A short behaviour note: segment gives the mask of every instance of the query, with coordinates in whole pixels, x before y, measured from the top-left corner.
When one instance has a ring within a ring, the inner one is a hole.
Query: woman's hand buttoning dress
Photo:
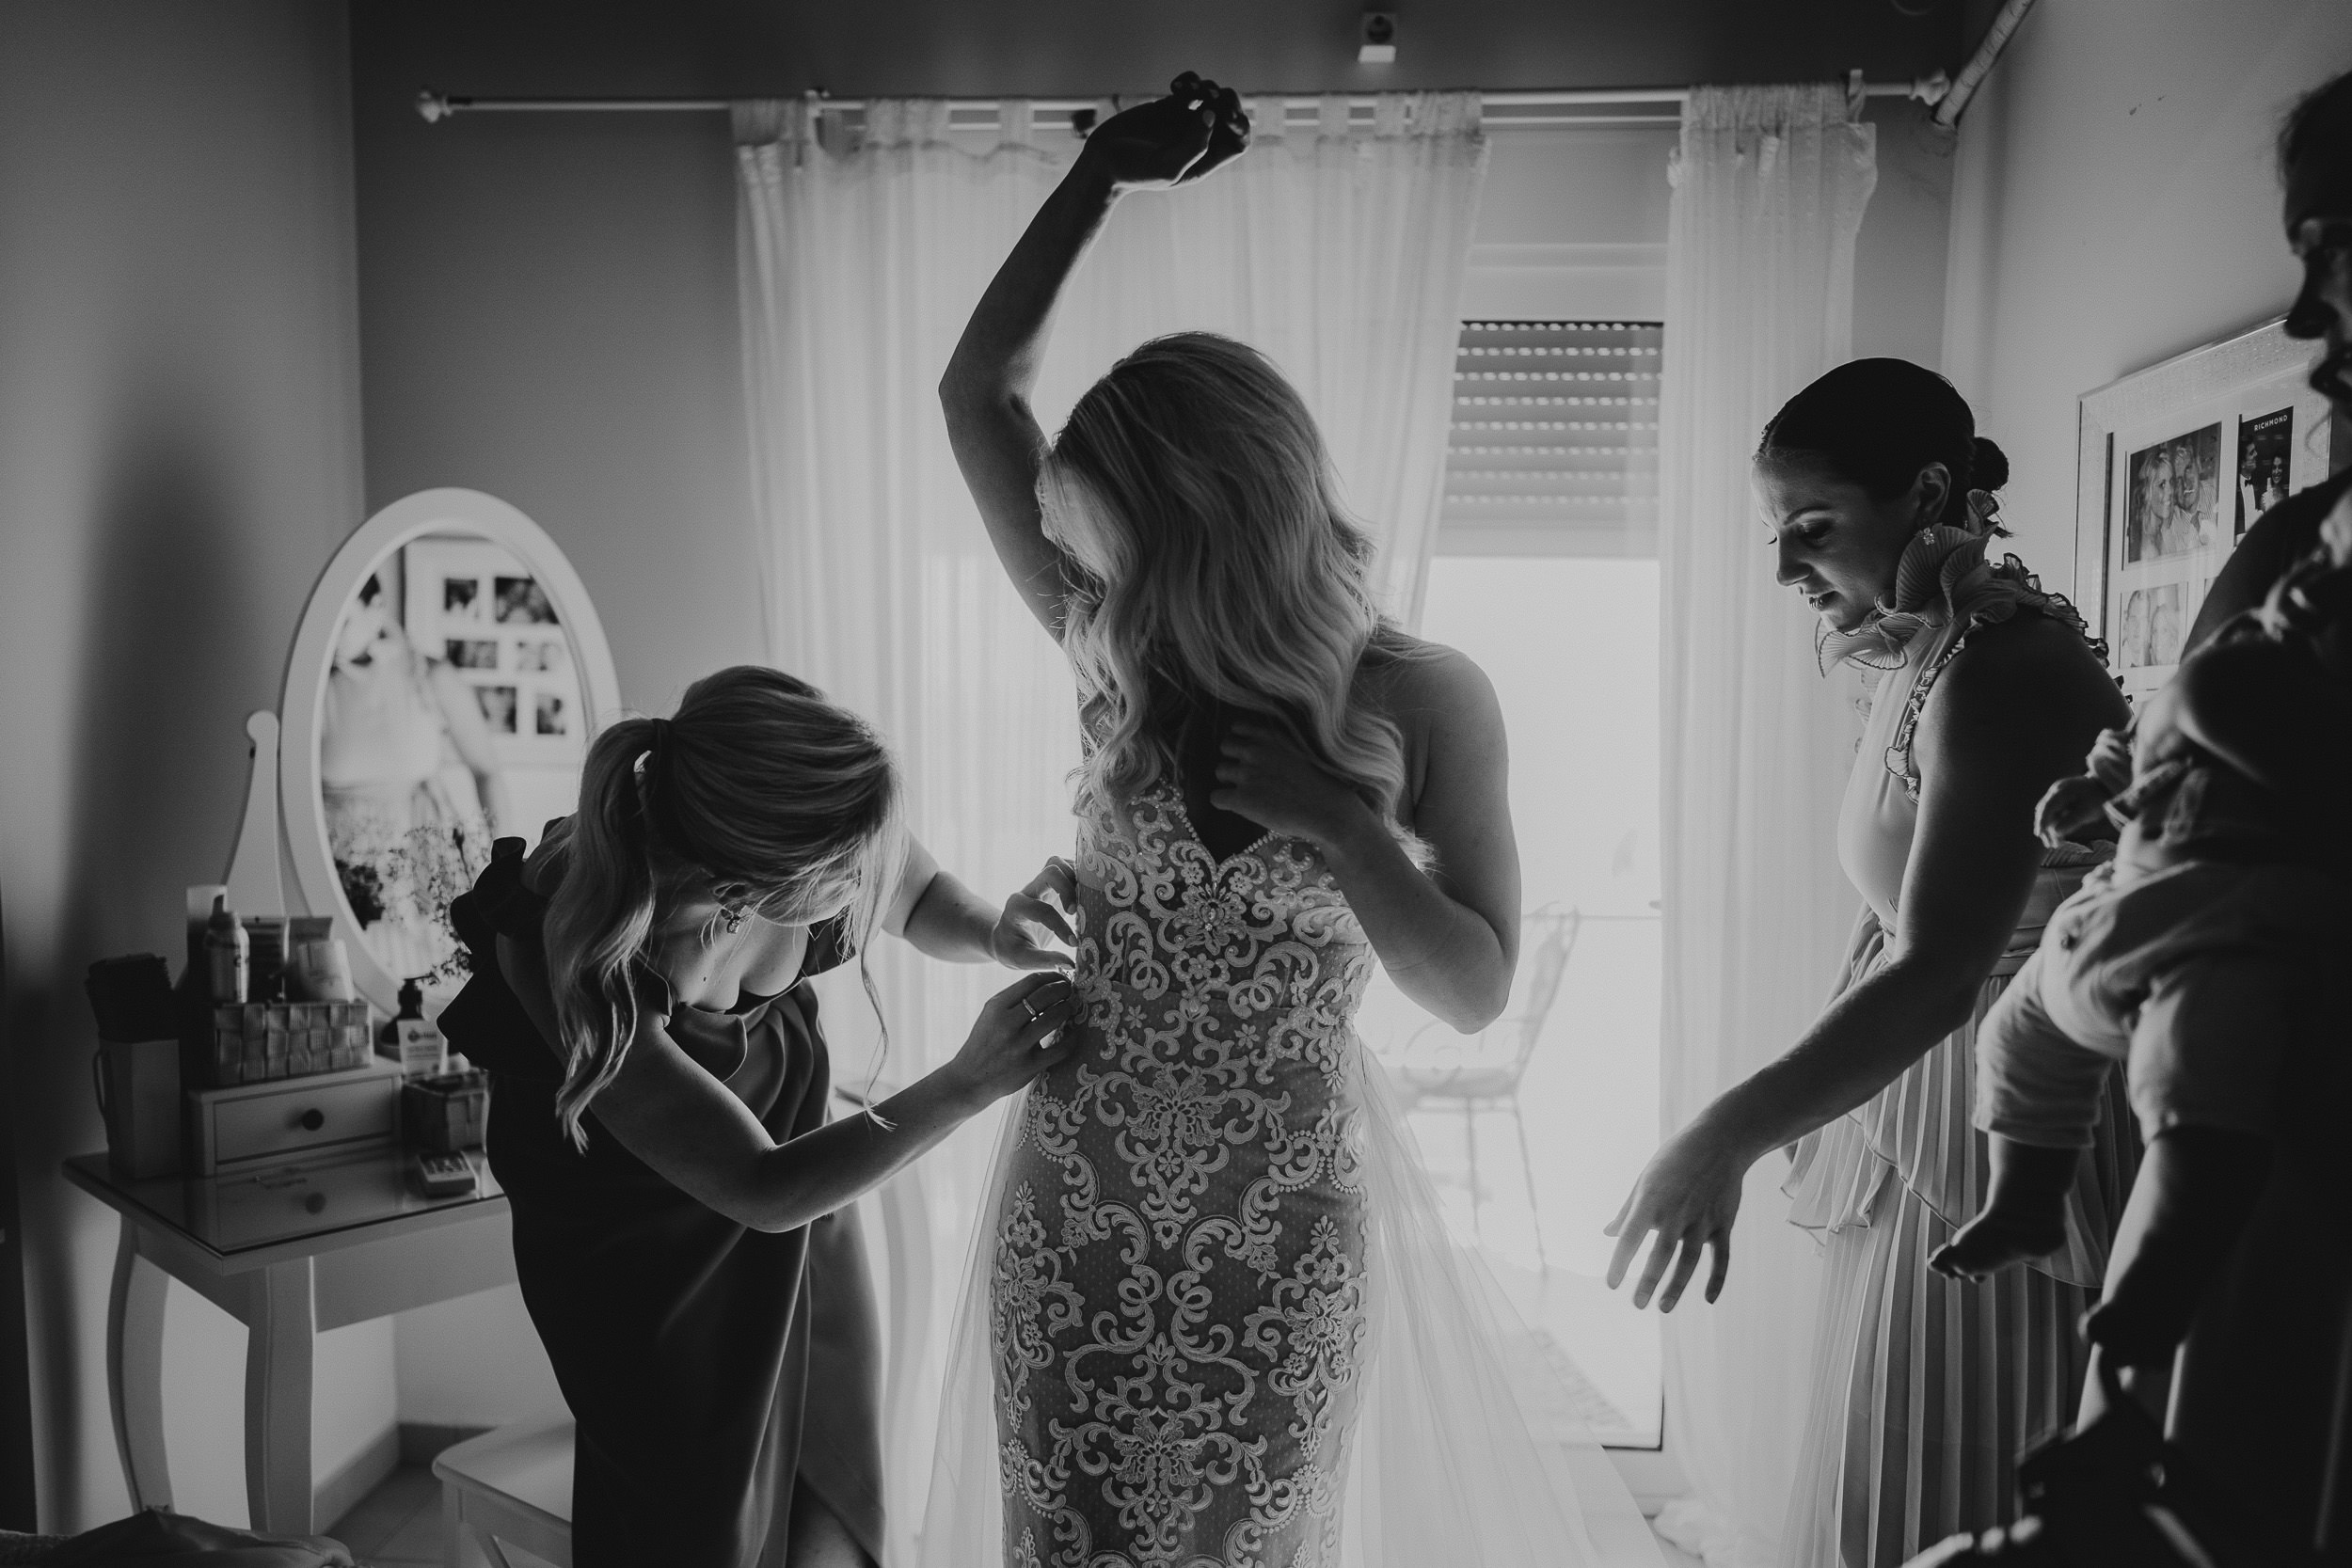
[[[1073,944],[1073,1051],[1035,1082],[1004,1130],[953,1347],[923,1554],[933,1568],[972,1568],[988,1550],[1009,1568],[1338,1568],[1471,1563],[1496,1568],[1599,1563],[1598,1539],[1627,1543],[1609,1561],[1656,1562],[1656,1548],[1613,1472],[1579,1493],[1548,1471],[1515,1404],[1491,1285],[1451,1237],[1353,1018],[1376,962],[1415,1000],[1459,1028],[1479,1028],[1502,1008],[1517,951],[1518,890],[1498,705],[1483,673],[1462,656],[1405,635],[1373,603],[1371,541],[1340,508],[1320,435],[1297,394],[1262,356],[1234,341],[1194,332],[1147,342],[1104,375],[1049,447],[1026,403],[1057,293],[1120,191],[1181,186],[1242,150],[1248,128],[1231,91],[1184,76],[1170,95],[1100,126],[983,297],[942,384],[950,438],[1007,572],[1074,667],[1085,737],[1075,855],[1043,871],[1012,912]]]

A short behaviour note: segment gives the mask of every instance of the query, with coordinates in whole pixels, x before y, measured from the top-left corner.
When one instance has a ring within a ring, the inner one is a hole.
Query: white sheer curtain
[[[1811,616],[1774,575],[1747,470],[1762,424],[1790,394],[1851,355],[1853,245],[1875,178],[1874,131],[1852,120],[1839,87],[1695,89],[1687,105],[1673,167],[1661,435],[1665,991],[1661,1048],[1665,1131],[1677,1130],[1713,1096],[1786,1048],[1824,1002],[1855,901],[1836,863],[1835,823],[1855,736],[1851,683],[1824,681],[1815,669]],[[1693,1498],[1672,1506],[1661,1528],[1720,1568],[1769,1562],[1786,1513],[1804,1399],[1818,1272],[1811,1240],[1786,1222],[1785,1161],[1771,1155],[1751,1173],[1737,1231],[1729,1286],[1711,1308],[1693,1291],[1666,1322],[1667,1433],[1693,1486]]]
[[[911,783],[915,831],[945,864],[987,896],[1001,897],[1073,842],[1066,775],[1079,756],[1069,669],[1005,582],[949,453],[933,388],[984,285],[1080,147],[1067,133],[1033,133],[1025,104],[1007,103],[1001,132],[951,135],[942,101],[875,102],[857,133],[794,102],[737,108],[740,293],[769,657],[873,719],[896,745]],[[1184,327],[1219,330],[1259,346],[1289,373],[1320,420],[1354,509],[1384,543],[1385,592],[1400,614],[1416,614],[1440,497],[1462,277],[1486,165],[1475,94],[1384,95],[1372,124],[1350,126],[1344,98],[1326,100],[1318,124],[1284,131],[1279,103],[1252,103],[1255,144],[1240,162],[1195,186],[1124,199],[1067,294],[1036,402],[1049,433],[1090,380],[1146,337]],[[930,1239],[895,1273],[887,1467],[893,1557],[906,1557],[928,1481],[944,1336],[993,1129],[976,1125],[920,1167],[915,1180]],[[891,1033],[885,1082],[905,1082],[950,1054],[1003,972],[930,963],[894,942],[875,957]],[[865,1078],[866,1008],[855,989],[826,990],[838,1075],[853,1087]]]

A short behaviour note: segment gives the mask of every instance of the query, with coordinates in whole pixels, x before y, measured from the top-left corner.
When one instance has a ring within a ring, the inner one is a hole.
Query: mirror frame
[[[314,583],[290,653],[280,698],[280,810],[300,899],[310,913],[333,913],[347,946],[353,981],[361,994],[389,1017],[396,1012],[399,982],[368,950],[334,870],[320,787],[320,729],[332,641],[349,599],[389,553],[430,533],[466,531],[508,548],[546,588],[556,606],[580,681],[587,743],[621,710],[617,675],[596,608],[577,572],[550,536],[516,508],[479,491],[440,487],[409,496],[378,511],[342,543]]]

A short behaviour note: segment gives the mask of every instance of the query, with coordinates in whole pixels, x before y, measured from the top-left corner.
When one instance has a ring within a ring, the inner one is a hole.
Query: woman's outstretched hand
[[[1645,1238],[1657,1234],[1631,1298],[1636,1308],[1646,1307],[1671,1260],[1675,1267],[1658,1304],[1662,1313],[1673,1309],[1695,1272],[1702,1248],[1711,1250],[1713,1258],[1704,1299],[1715,1302],[1728,1275],[1730,1235],[1740,1207],[1745,1173],[1752,1160],[1700,1133],[1695,1124],[1667,1141],[1645,1167],[1619,1212],[1603,1230],[1617,1241],[1605,1278],[1613,1291],[1622,1282]]]
[[[1048,937],[1074,948],[1077,942],[1065,912],[1076,909],[1077,898],[1074,867],[1063,857],[1052,857],[1029,884],[1008,899],[991,935],[991,954],[999,964],[1017,969],[1071,969],[1074,962],[1070,953],[1047,944]],[[1050,892],[1057,902],[1048,902],[1044,895]]]
[[[1076,1017],[1079,1003],[1070,980],[1057,974],[1025,976],[994,995],[983,1006],[965,1043],[944,1071],[951,1073],[975,1110],[1023,1088],[1041,1072],[1059,1063],[1075,1046],[1074,1035],[1065,1027]]]
[[[1162,188],[1197,180],[1240,154],[1249,143],[1249,121],[1235,92],[1188,71],[1173,80],[1169,96],[1124,109],[1093,130],[1087,137],[1083,156],[1095,162],[1119,189]]]
[[[1369,810],[1350,785],[1324,769],[1308,752],[1270,719],[1252,716],[1235,719],[1222,741],[1210,804],[1249,819],[1270,832],[1329,847]]]

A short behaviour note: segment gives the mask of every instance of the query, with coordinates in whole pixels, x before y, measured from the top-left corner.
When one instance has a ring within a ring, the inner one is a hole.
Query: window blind
[[[1459,341],[1445,492],[1437,548],[1442,555],[1654,556],[1657,550],[1658,422],[1662,326],[1657,323],[1609,321],[1472,321],[1464,324]]]

